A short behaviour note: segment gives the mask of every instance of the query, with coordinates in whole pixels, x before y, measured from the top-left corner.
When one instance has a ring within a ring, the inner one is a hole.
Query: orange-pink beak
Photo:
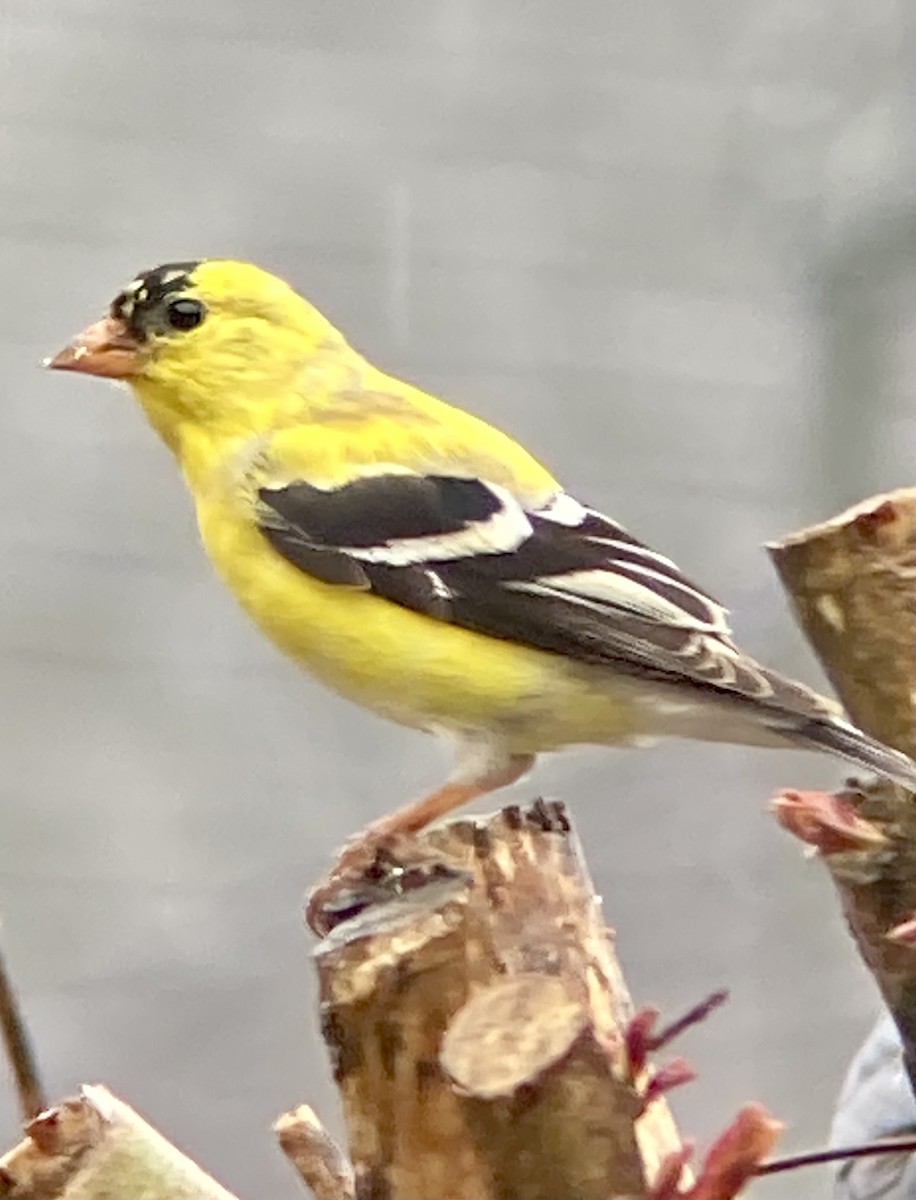
[[[142,369],[143,359],[141,343],[121,319],[107,317],[87,327],[63,349],[44,363],[50,369],[79,372],[112,379],[125,379],[137,375]]]

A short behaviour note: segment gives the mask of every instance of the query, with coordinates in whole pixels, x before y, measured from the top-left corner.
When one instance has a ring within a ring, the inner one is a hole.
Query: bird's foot
[[[317,936],[323,937],[341,923],[355,917],[372,905],[383,903],[417,889],[430,881],[453,873],[441,857],[409,835],[375,830],[370,828],[346,845],[333,869],[323,881],[310,892],[306,907],[306,921]]]
[[[468,802],[493,790],[513,783],[533,766],[534,755],[514,753],[472,779],[453,779],[425,796],[381,818],[346,845],[336,866],[325,880],[311,892],[306,909],[307,923],[318,936],[323,936],[337,925],[357,915],[371,904],[378,903],[415,890],[431,880],[451,874],[451,870],[431,848],[420,843],[413,836]]]

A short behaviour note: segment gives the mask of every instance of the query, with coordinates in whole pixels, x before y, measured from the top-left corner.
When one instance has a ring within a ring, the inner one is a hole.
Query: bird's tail
[[[916,792],[916,762],[904,754],[892,749],[840,719],[825,717],[801,721],[792,728],[782,727],[781,732],[786,739],[805,746],[823,749],[861,768],[873,771],[892,780],[910,791]]]

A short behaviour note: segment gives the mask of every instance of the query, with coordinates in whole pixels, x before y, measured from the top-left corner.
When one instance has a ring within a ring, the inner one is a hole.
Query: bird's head
[[[256,428],[264,413],[298,393],[302,374],[320,356],[338,352],[344,341],[329,321],[282,280],[253,265],[236,261],[214,260],[169,263],[139,274],[111,303],[108,315],[86,328],[46,364],[52,369],[79,372],[126,382],[133,388],[153,421],[168,440],[178,425],[188,423]]]

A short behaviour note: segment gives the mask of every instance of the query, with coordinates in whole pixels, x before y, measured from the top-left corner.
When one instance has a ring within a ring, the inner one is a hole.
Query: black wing
[[[673,563],[642,544],[620,526],[560,493],[540,509],[526,509],[505,489],[474,479],[386,472],[335,488],[319,488],[302,481],[260,489],[262,532],[279,553],[307,573],[326,582],[364,589],[426,615],[492,636],[519,642],[581,661],[607,664],[633,675],[695,684],[811,713],[813,694],[771,674],[733,647],[723,607],[684,577]]]

